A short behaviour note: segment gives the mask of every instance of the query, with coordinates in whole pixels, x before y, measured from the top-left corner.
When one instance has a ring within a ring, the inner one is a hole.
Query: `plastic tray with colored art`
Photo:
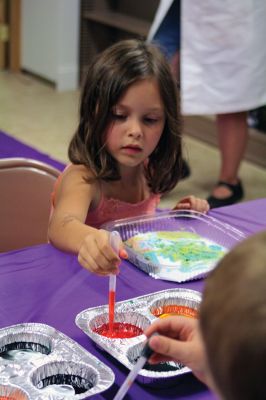
[[[67,336],[48,325],[36,323],[25,323],[0,329],[0,399],[5,398],[27,400],[48,400],[85,399],[108,389],[114,383],[114,375],[110,368]]]
[[[154,216],[148,215],[126,219],[117,220],[102,226],[107,230],[119,232],[129,256],[129,261],[154,278],[172,281],[181,282],[201,278],[207,275],[209,271],[213,269],[219,260],[238,242],[244,239],[245,235],[241,232],[228,224],[223,223],[208,215],[193,211],[170,211],[168,212],[162,212]]]
[[[110,331],[108,312],[108,305],[90,308],[79,313],[76,318],[76,325],[100,347],[129,369],[132,369],[139,357],[144,344],[147,338],[143,333],[150,324],[159,317],[163,318],[169,315],[178,315],[196,318],[201,300],[201,294],[193,290],[176,288],[165,290],[142,296],[122,301],[116,303],[115,315],[113,329]],[[186,366],[173,362],[166,362],[155,365],[145,364],[143,368],[139,373],[137,380],[144,384],[155,386],[161,386],[168,385],[172,382],[176,384],[176,377],[184,374],[190,371]]]

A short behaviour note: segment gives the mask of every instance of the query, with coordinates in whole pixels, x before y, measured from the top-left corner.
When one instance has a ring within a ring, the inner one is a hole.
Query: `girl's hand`
[[[162,319],[159,319],[150,325],[144,333],[148,337],[157,332],[160,336],[153,336],[149,341],[149,346],[154,352],[148,360],[150,364],[155,364],[167,361],[175,361],[183,364],[190,368],[195,375],[203,382],[207,383],[207,366],[204,345],[199,330],[199,324],[197,319],[173,316]]]
[[[124,250],[122,242],[119,252],[119,256],[115,252],[112,248],[110,244],[110,232],[101,229],[97,230],[85,236],[81,245],[78,255],[78,261],[82,266],[90,271],[99,275],[105,276],[111,274],[119,274],[119,265],[121,261],[119,257],[120,256],[122,258],[127,258],[127,252]]]
[[[192,195],[183,198],[179,201],[173,209],[174,210],[192,210],[204,213],[208,212],[210,208],[209,204],[206,200],[199,198],[196,197]]]

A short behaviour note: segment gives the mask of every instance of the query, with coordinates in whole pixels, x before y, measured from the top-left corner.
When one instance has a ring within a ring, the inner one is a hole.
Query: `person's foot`
[[[236,203],[242,199],[244,195],[244,191],[240,180],[238,180],[238,182],[234,184],[231,184],[223,181],[219,181],[214,189],[213,193],[207,199],[208,202],[210,206],[210,208],[216,208],[231,205]]]
[[[190,168],[186,160],[182,159],[182,163],[181,170],[180,179],[182,180],[188,178],[190,176],[191,172]]]

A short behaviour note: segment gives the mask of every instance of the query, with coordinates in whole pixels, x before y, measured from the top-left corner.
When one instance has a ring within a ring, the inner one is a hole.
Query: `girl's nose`
[[[133,119],[129,121],[128,132],[131,137],[138,138],[142,136],[142,129],[141,124],[138,120],[134,119]]]

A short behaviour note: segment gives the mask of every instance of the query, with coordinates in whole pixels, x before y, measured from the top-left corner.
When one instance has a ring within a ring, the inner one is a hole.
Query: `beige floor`
[[[72,92],[58,93],[52,87],[29,76],[20,74],[16,75],[3,71],[0,74],[0,129],[22,141],[62,161],[67,163],[67,149],[68,143],[77,123],[79,100],[79,91]],[[161,203],[163,207],[173,206],[178,198],[188,194],[193,194],[197,196],[206,197],[217,179],[219,164],[219,153],[217,149],[189,137],[185,136],[185,152],[192,170],[191,176],[184,181],[180,182],[170,195],[164,197]],[[266,169],[254,165],[244,160],[241,167],[240,174],[245,187],[245,200],[250,200],[266,196]]]

